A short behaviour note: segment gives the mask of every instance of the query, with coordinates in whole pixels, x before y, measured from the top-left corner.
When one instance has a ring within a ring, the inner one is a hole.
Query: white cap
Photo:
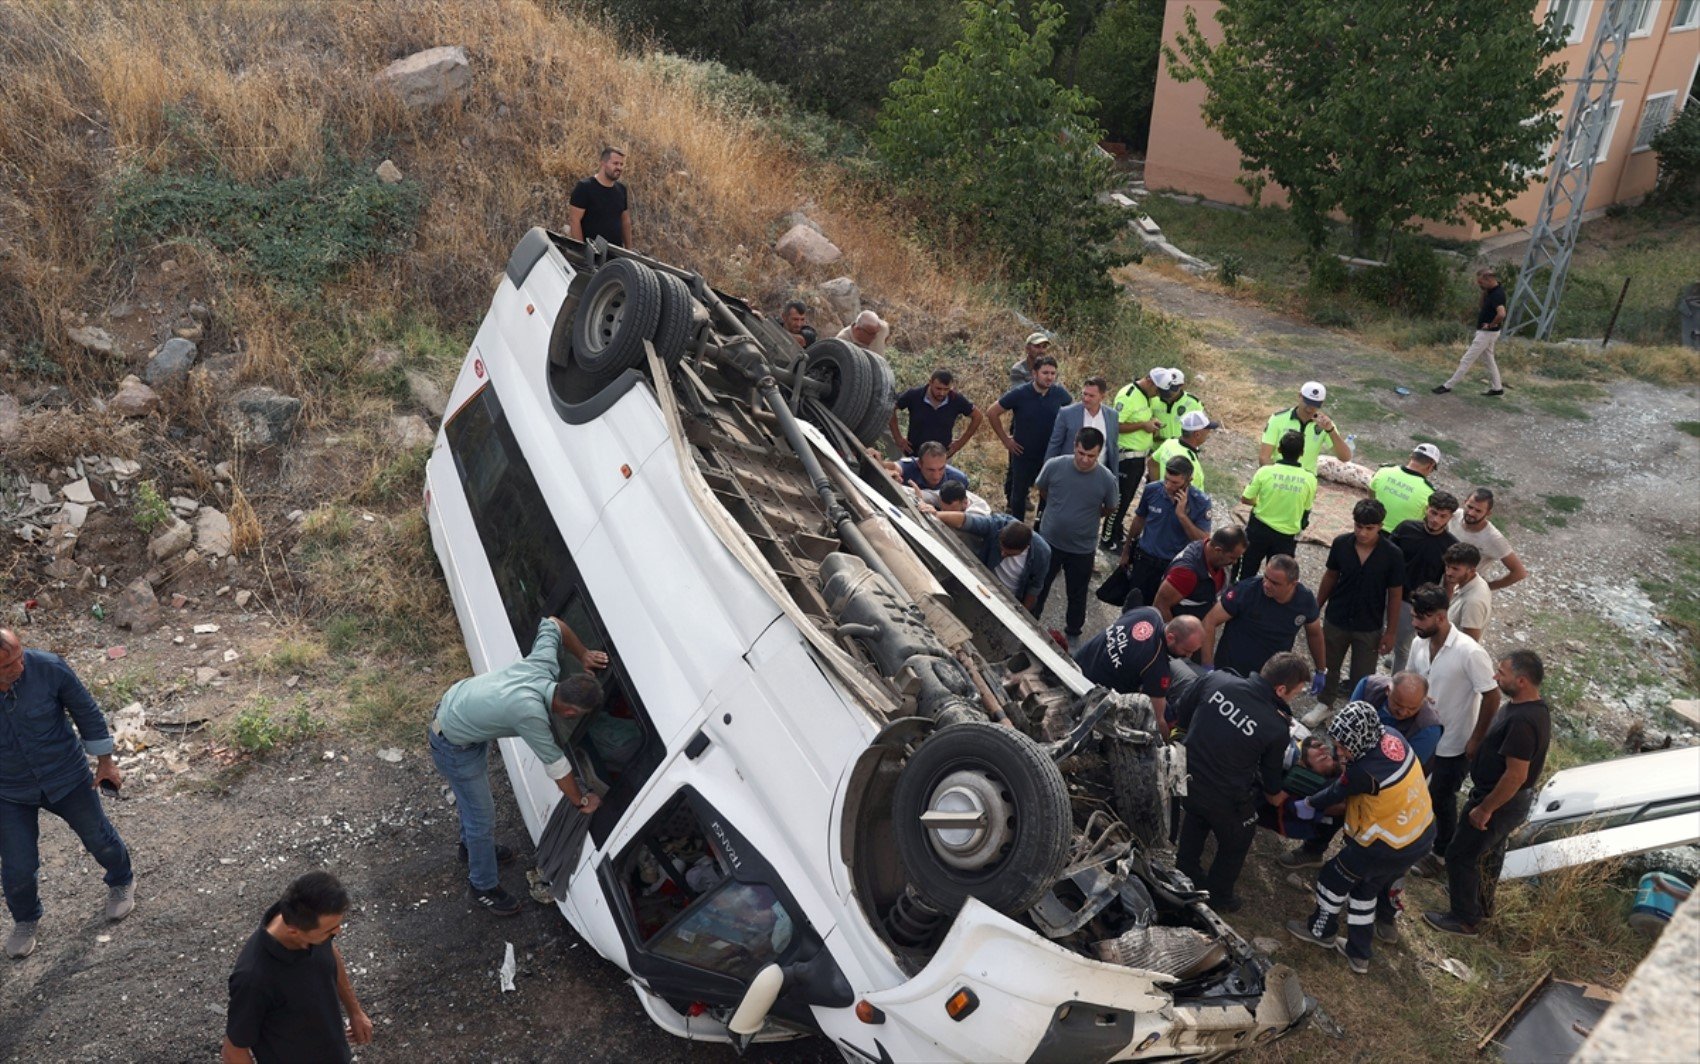
[[[1413,450],[1413,456],[1420,456],[1438,465],[1441,460],[1441,452],[1434,444],[1425,442],[1417,445]]]
[[[1327,395],[1326,387],[1322,383],[1315,381],[1310,381],[1303,384],[1300,389],[1300,396],[1309,403],[1319,405],[1325,402]]]
[[[1179,386],[1175,379],[1176,371],[1162,367],[1153,367],[1148,374],[1149,378],[1159,391],[1168,391]]]
[[[1182,370],[1172,366],[1168,371],[1171,376],[1173,387],[1183,387],[1186,383],[1186,376]]]
[[[1188,433],[1206,429],[1217,429],[1221,427],[1220,423],[1212,420],[1202,409],[1189,411],[1182,415],[1179,422],[1182,431]]]

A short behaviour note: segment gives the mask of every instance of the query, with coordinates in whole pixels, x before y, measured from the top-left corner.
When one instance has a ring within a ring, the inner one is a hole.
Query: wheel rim
[[[984,771],[960,770],[945,776],[932,790],[925,810],[919,818],[934,853],[945,865],[965,871],[984,871],[999,862],[1014,836],[1014,814],[1003,783]]]
[[[619,332],[625,320],[627,293],[623,283],[611,282],[604,285],[594,294],[587,309],[592,327],[586,331],[590,354],[599,354],[607,350],[613,339]]]

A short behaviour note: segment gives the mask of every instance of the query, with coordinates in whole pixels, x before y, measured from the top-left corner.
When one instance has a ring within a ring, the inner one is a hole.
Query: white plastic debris
[[[1465,982],[1473,981],[1473,973],[1469,966],[1456,958],[1445,958],[1439,966],[1442,970]]]
[[[376,756],[381,760],[392,764],[401,762],[402,756],[402,751],[398,748],[379,748]]]
[[[220,625],[209,623],[199,624],[193,626],[193,633],[199,635],[217,633],[220,629]]]
[[[513,944],[508,941],[505,945],[505,952],[504,959],[499,970],[500,984],[501,991],[508,992],[515,990],[514,978],[517,970]]]

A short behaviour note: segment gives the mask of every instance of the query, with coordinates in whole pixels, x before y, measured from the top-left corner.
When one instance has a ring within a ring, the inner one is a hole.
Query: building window
[[[1613,101],[1605,114],[1605,123],[1594,162],[1601,163],[1607,159],[1623,101]],[[1583,135],[1572,148],[1569,160],[1571,166],[1580,165],[1583,159],[1583,146],[1587,141],[1588,127],[1599,121],[1601,113],[1598,105],[1589,108],[1584,118]]]
[[[1700,28],[1700,0],[1677,0],[1675,12],[1670,29],[1672,32]]]
[[[1633,149],[1637,152],[1650,149],[1652,140],[1670,123],[1676,98],[1675,91],[1646,98]]]
[[[1630,29],[1629,37],[1644,37],[1650,35],[1658,6],[1656,0],[1628,0],[1627,18]]]
[[[1550,0],[1548,8],[1548,18],[1551,23],[1568,28],[1563,36],[1567,43],[1578,43],[1583,40],[1587,29],[1588,20],[1593,4],[1593,0]]]

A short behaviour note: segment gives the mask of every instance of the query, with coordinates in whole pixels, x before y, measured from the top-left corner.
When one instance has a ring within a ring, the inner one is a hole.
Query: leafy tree
[[[925,69],[913,54],[881,110],[874,135],[875,146],[896,177],[933,208],[936,228],[952,228],[999,252],[1023,281],[1025,292],[1047,310],[1077,317],[1101,307],[1114,291],[1106,270],[1128,260],[1111,247],[1123,221],[1114,207],[1099,203],[1096,196],[1114,185],[1111,161],[1095,147],[1102,133],[1091,118],[1095,102],[1077,90],[1064,88],[1047,74],[1053,59],[1052,41],[1064,18],[1057,3],[1041,3],[1031,33],[1023,27],[1016,0],[965,0],[961,39]]]
[[[1285,189],[1313,245],[1322,246],[1327,213],[1338,210],[1351,221],[1356,247],[1364,249],[1382,226],[1405,227],[1417,219],[1496,226],[1515,221],[1505,205],[1524,188],[1555,138],[1563,67],[1548,61],[1562,46],[1560,30],[1532,19],[1528,4],[1456,0],[1340,3],[1336,0],[1232,0],[1220,8],[1221,43],[1209,43],[1189,9],[1185,29],[1166,52],[1177,80],[1200,79],[1209,91],[1203,110],[1206,122],[1236,144],[1242,155],[1242,182],[1255,196],[1268,180]]]
[[[1109,0],[1079,47],[1077,87],[1099,101],[1098,117],[1113,138],[1141,146],[1147,141],[1156,85],[1164,11],[1164,0]]]
[[[1653,138],[1649,145],[1658,155],[1660,193],[1673,202],[1693,202],[1692,197],[1700,192],[1700,104],[1690,102],[1677,117]]]

